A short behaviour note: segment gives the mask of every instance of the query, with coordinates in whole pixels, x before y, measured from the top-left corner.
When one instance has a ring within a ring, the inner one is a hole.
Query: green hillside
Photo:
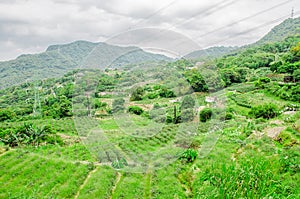
[[[300,105],[299,64],[300,36],[290,36],[280,41],[252,47],[212,60],[199,64],[184,59],[173,62],[154,64],[146,63],[115,69],[98,70],[94,69],[73,70],[62,77],[35,81],[0,90],[0,198],[7,198],[247,198],[298,198],[300,191],[298,185],[300,181],[300,116],[299,111]],[[51,46],[46,52],[53,52],[57,50],[57,46]],[[72,59],[80,59],[74,55]]]
[[[43,79],[62,76],[68,72],[78,68],[85,68],[96,67],[102,69],[109,67],[118,67],[121,65],[133,64],[151,61],[153,62],[158,61],[169,61],[170,58],[160,55],[148,53],[136,47],[122,47],[114,46],[103,43],[93,43],[85,41],[77,41],[69,44],[49,46],[46,52],[37,54],[23,55],[19,56],[17,59],[3,62],[0,62],[0,88],[4,88],[10,86],[39,79]]]
[[[213,58],[220,57],[233,51],[239,49],[236,47],[228,47],[220,46],[218,47],[213,47],[201,50],[195,51],[192,52],[186,55],[185,58],[190,59],[198,59]]]
[[[273,28],[272,29],[272,30],[258,41],[257,40],[256,44],[270,43],[273,42],[277,42],[282,40],[282,38],[285,38],[291,35],[299,34],[300,32],[300,17],[294,19],[292,18],[287,19],[278,25]]]

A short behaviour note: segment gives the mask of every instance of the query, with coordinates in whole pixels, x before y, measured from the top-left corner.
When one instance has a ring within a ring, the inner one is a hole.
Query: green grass
[[[89,165],[85,165],[70,163],[64,161],[52,159],[46,159],[31,153],[25,153],[17,150],[13,150],[3,155],[0,160],[1,175],[0,180],[1,184],[0,189],[0,198],[73,198],[75,195],[79,187],[83,182],[87,175],[90,169]],[[12,161],[7,161],[7,159],[15,159]]]
[[[181,186],[180,182],[175,175],[176,169],[176,165],[170,165],[158,170],[153,174],[151,186],[152,186],[151,194],[152,198],[164,199],[167,198],[186,198],[183,187]]]
[[[152,136],[131,136],[136,131],[124,132],[113,118],[95,120],[85,117],[75,119],[55,120],[37,120],[31,121],[43,125],[50,124],[55,131],[73,139],[78,138],[76,130],[80,131],[81,136],[91,135],[86,129],[92,127],[104,129],[104,136],[95,134],[95,142],[91,139],[86,144],[73,142],[61,146],[55,145],[48,145],[36,147],[24,146],[6,151],[5,147],[1,145],[0,156],[0,198],[73,198],[78,193],[79,198],[192,198],[300,198],[300,171],[299,166],[300,156],[299,111],[293,115],[281,115],[271,120],[252,119],[247,117],[250,109],[242,106],[240,102],[255,105],[273,103],[282,108],[288,102],[259,91],[254,90],[251,84],[236,85],[231,89],[239,91],[237,100],[228,99],[226,105],[234,115],[234,119],[225,122],[224,128],[214,132],[215,137],[207,133],[210,126],[214,124],[215,120],[199,124],[195,137],[189,137],[183,132],[178,132],[178,125],[171,124],[165,125],[160,133]],[[120,154],[131,161],[142,163],[154,154],[158,168],[137,173],[131,173],[123,171],[117,171],[108,166],[93,166],[95,162],[99,162],[99,153],[104,153],[103,162],[106,162],[105,152],[109,152],[113,158]],[[190,146],[188,141],[193,141],[192,147],[199,152],[198,158],[193,162],[189,163],[174,159],[173,161],[167,162],[160,158],[167,152],[171,153],[183,150]],[[264,135],[258,135],[253,132],[263,133],[266,128],[275,126],[287,126],[275,140]],[[150,120],[144,117],[134,115],[130,115],[136,127],[143,127],[148,125]],[[211,151],[203,157],[201,151],[211,138],[217,138],[216,142],[211,144]],[[135,102],[138,104],[158,102],[160,104],[170,105],[169,99],[158,99]],[[0,123],[0,128],[10,128],[14,126],[23,125],[24,121]],[[205,105],[205,98],[206,94],[198,93],[196,97],[201,105]],[[181,142],[176,142],[177,134],[183,136]],[[282,124],[269,124],[278,120]],[[97,148],[99,145],[99,150],[93,151],[93,147]],[[125,154],[119,153],[117,149],[121,150]],[[105,145],[106,141],[113,146]],[[120,181],[116,182],[120,173]],[[164,149],[165,145],[171,147]]]
[[[145,183],[144,174],[132,173],[123,173],[121,178],[118,184],[117,185],[115,190],[112,196],[113,199],[124,198],[129,198],[142,199],[144,195],[144,189]]]
[[[114,185],[116,179],[116,175],[117,175],[116,171],[109,167],[105,166],[101,167],[98,167],[96,171],[92,174],[87,183],[80,192],[79,198],[85,199],[86,198],[99,198],[103,199],[108,198],[111,196],[112,189]]]

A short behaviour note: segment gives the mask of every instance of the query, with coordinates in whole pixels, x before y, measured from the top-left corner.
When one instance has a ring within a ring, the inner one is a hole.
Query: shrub
[[[115,99],[112,104],[112,112],[114,113],[121,112],[125,109],[124,105],[125,101],[123,98],[117,98],[119,99]]]
[[[16,114],[12,111],[8,109],[0,109],[0,122],[7,120],[10,120],[16,117]]]
[[[138,101],[142,100],[144,93],[145,93],[143,88],[142,87],[138,87],[134,90],[133,91],[131,95],[130,100],[131,101]]]
[[[176,97],[175,93],[173,91],[166,88],[162,88],[159,92],[159,96],[161,97],[168,98]]]
[[[226,113],[225,118],[225,120],[229,120],[233,119],[233,114],[231,113]]]
[[[212,110],[209,108],[203,108],[205,109],[201,110],[200,115],[200,120],[201,122],[205,122],[210,119],[211,119],[212,115]]]
[[[192,149],[188,148],[190,149],[188,149],[181,154],[180,159],[183,160],[187,161],[188,162],[192,162],[197,158],[198,154],[198,152],[196,150]]]
[[[128,112],[138,115],[140,115],[144,112],[142,108],[138,106],[129,106],[128,108]]]
[[[181,105],[180,110],[181,108],[181,110],[194,108],[195,104],[195,101],[192,96],[188,95],[184,97],[182,102]]]
[[[255,118],[263,118],[268,119],[276,117],[279,113],[276,106],[273,104],[263,104],[265,105],[261,105],[253,107],[252,107],[249,113],[249,115]]]
[[[42,143],[55,144],[63,144],[63,142],[59,136],[55,135],[50,127],[51,126],[38,126],[34,125],[31,123],[26,123],[22,126],[14,129],[9,129],[5,131],[0,134],[0,141],[7,145],[13,147],[21,145],[29,145],[38,146]]]
[[[181,111],[181,116],[180,114],[181,118],[181,121],[184,122],[192,121],[194,118],[194,113],[193,109],[186,109]]]
[[[116,169],[120,169],[126,167],[124,166],[128,166],[128,165],[127,161],[123,158],[119,158],[121,159],[116,159],[116,160],[112,162],[112,167]]]

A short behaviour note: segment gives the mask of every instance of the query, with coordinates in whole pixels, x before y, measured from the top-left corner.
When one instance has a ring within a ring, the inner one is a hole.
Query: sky
[[[180,46],[185,46],[185,50],[197,48],[202,49],[213,46],[239,46],[255,42],[266,34],[273,27],[291,16],[293,7],[296,18],[299,16],[300,6],[300,0],[173,0],[0,0],[0,61],[13,59],[22,54],[44,52],[49,45],[67,43],[79,40],[85,40],[93,42],[103,42],[127,45],[142,45],[146,43],[148,47],[164,48],[157,44],[167,42],[170,48],[181,48],[177,45],[171,45],[172,41],[180,40]]]

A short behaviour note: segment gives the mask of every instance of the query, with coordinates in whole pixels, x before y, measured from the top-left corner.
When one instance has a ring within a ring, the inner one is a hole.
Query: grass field
[[[112,117],[96,120],[89,120],[85,118],[77,121],[72,119],[58,120],[33,120],[34,123],[51,125],[64,140],[65,145],[24,146],[12,148],[2,145],[0,147],[0,198],[111,198],[115,199],[120,198],[260,198],[300,198],[300,181],[300,135],[298,130],[300,118],[300,114],[282,115],[270,120],[248,118],[247,114],[250,109],[246,104],[257,105],[274,102],[278,107],[283,107],[290,102],[276,99],[262,92],[255,92],[251,90],[246,92],[239,92],[236,96],[227,100],[227,108],[231,110],[234,116],[234,120],[224,121],[223,127],[212,134],[207,133],[210,123],[199,123],[194,135],[187,140],[183,139],[177,140],[178,136],[186,136],[186,134],[180,134],[185,128],[175,124],[164,125],[160,133],[149,137],[141,136],[134,136],[134,128],[128,134],[126,126],[122,129],[120,123]],[[158,155],[153,159],[159,159],[167,152],[173,154],[184,151],[188,146],[196,150],[200,153],[194,162],[188,162],[175,158],[165,162],[161,161],[155,162],[156,166],[150,160],[152,155]],[[113,168],[110,162],[119,157],[125,157],[130,164],[134,162],[143,163],[143,169],[130,170]],[[132,120],[136,126],[143,128],[149,124],[150,120],[143,117],[133,115]],[[268,132],[277,127],[284,127],[282,132],[276,138],[268,136]],[[22,125],[24,121],[0,123],[1,128]],[[103,131],[87,134],[84,128],[93,126],[98,127]],[[199,102],[204,103],[204,95],[198,94]],[[105,144],[99,148],[94,148],[93,144],[98,147],[101,142]],[[76,130],[82,130],[82,134],[77,134]],[[205,148],[211,142],[210,148]],[[82,125],[82,129],[75,128]],[[215,124],[213,119],[210,124]],[[107,158],[108,153],[111,159]]]

